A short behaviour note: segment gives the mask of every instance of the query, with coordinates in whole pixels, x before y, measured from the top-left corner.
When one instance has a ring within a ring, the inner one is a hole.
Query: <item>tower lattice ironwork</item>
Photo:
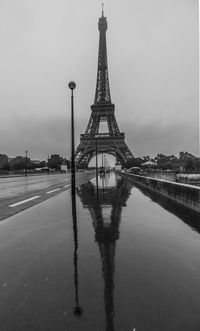
[[[98,63],[96,89],[94,103],[91,107],[91,114],[85,133],[80,135],[80,142],[75,153],[76,165],[80,168],[87,168],[90,161],[97,151],[97,153],[107,153],[113,155],[123,165],[128,159],[133,157],[132,153],[125,142],[125,134],[120,132],[115,116],[115,107],[111,100],[109,84],[108,70],[107,53],[106,40],[107,20],[102,9],[102,15],[99,19],[98,25],[99,33],[99,44]],[[108,132],[102,133],[99,132],[100,124],[102,122],[107,122],[108,128]]]

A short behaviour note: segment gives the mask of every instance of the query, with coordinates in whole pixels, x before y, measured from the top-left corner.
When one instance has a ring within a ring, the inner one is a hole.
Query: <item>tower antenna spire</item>
[[[102,3],[102,17],[104,17],[104,3]]]

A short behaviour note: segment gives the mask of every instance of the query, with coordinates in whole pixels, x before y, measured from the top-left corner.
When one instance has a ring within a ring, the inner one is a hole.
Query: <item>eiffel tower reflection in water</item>
[[[76,192],[84,208],[88,209],[90,213],[95,235],[95,241],[99,247],[104,285],[104,298],[105,320],[102,330],[111,331],[115,330],[114,324],[118,322],[118,318],[115,319],[115,309],[119,312],[119,305],[115,308],[114,293],[116,286],[121,287],[119,282],[115,285],[115,276],[118,280],[119,275],[115,275],[115,257],[116,243],[120,236],[120,224],[122,217],[126,213],[122,210],[125,207],[133,187],[138,189],[153,202],[159,205],[170,213],[178,217],[180,219],[173,218],[175,222],[181,220],[196,231],[200,233],[199,216],[185,210],[184,208],[159,194],[130,181],[123,177],[111,173],[103,176],[98,176],[98,181],[93,180],[77,188]],[[162,239],[159,245],[159,240],[152,254],[146,254],[145,247],[140,256],[141,261],[150,257],[151,263],[149,272],[155,274],[155,281],[152,277],[152,284],[149,289],[150,293],[148,301],[151,305],[150,297],[160,292],[160,284],[157,288],[157,283],[159,283],[159,268],[160,254],[158,248],[162,243]],[[78,236],[76,222],[76,214],[75,212],[74,240],[75,244],[74,255],[74,275],[75,297],[76,305],[74,309],[74,315],[80,317],[83,311],[79,303],[78,278]],[[163,274],[163,279],[166,280],[165,276],[169,270],[170,262],[168,259],[168,247],[167,245],[166,261],[161,265],[164,269]],[[145,297],[145,291],[143,287],[133,287],[135,290],[134,295],[139,298],[140,296]],[[175,289],[173,270],[172,277],[167,280],[167,284]],[[171,242],[174,232],[168,232],[168,225],[163,229],[166,229]],[[135,280],[140,279],[140,272],[135,264],[134,267],[137,271]],[[148,274],[149,270],[149,264],[144,264],[144,269]],[[128,308],[127,316],[133,314],[132,307]],[[143,304],[139,304],[139,312],[143,311]],[[134,188],[133,193],[137,201],[137,195]],[[176,271],[181,274],[178,264]],[[137,304],[133,308],[137,314]],[[98,322],[98,317],[93,316],[94,320]],[[139,227],[135,223],[136,233]],[[136,256],[139,251],[136,244]],[[160,232],[160,226],[157,231],[158,236]],[[151,271],[151,265],[155,270]],[[159,309],[159,301],[156,309]],[[98,191],[96,184],[98,182]],[[174,298],[176,304],[176,295]],[[118,304],[116,296],[116,305]],[[131,209],[129,205],[127,209]],[[88,220],[88,212],[86,216]],[[130,268],[128,263],[127,268]]]
[[[96,187],[96,182],[91,181],[77,188],[77,193],[84,207],[89,209],[93,221],[93,225],[95,232],[95,240],[98,244],[102,262],[102,269],[104,281],[104,297],[106,321],[106,331],[114,331],[114,290],[115,250],[116,242],[119,238],[119,228],[121,217],[122,208],[126,206],[126,202],[130,194],[132,186],[131,182],[129,182],[118,176],[113,173],[108,173],[98,178],[98,191]]]

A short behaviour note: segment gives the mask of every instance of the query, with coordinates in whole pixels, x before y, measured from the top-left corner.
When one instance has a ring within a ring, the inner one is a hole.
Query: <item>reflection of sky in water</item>
[[[111,217],[112,207],[108,206],[103,206],[102,211],[102,213],[103,223],[105,227],[110,225],[111,219]]]
[[[111,173],[107,173],[103,175],[98,175],[98,185],[99,189],[104,189],[114,187],[116,186],[116,176],[114,172],[109,172]],[[92,184],[96,186],[96,178],[94,178],[91,180]]]

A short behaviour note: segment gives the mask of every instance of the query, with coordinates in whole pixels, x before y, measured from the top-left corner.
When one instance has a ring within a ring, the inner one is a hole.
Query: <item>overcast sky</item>
[[[84,133],[90,116],[90,106],[94,100],[98,52],[98,19],[101,14],[101,0],[0,0],[0,152],[12,156],[25,154],[26,149],[32,159],[46,159],[49,154],[58,153],[64,156],[70,157],[70,91],[67,86],[70,80],[74,80],[77,85],[75,92],[75,110],[76,146],[79,142],[80,133]],[[108,21],[107,40],[109,76],[112,101],[115,105],[115,114],[120,130],[125,133],[126,142],[135,156],[147,155],[156,155],[157,153],[176,154],[180,151],[188,151],[197,155],[199,146],[198,85],[198,0],[105,0],[104,10]]]

